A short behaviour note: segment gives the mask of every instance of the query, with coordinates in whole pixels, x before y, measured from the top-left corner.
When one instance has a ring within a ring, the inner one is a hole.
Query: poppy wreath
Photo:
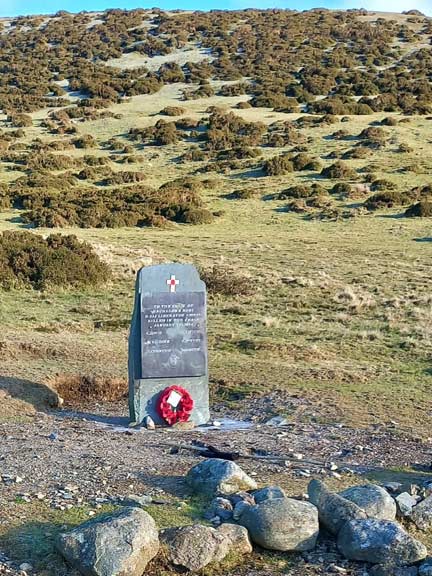
[[[163,390],[158,400],[157,407],[158,414],[170,425],[172,425],[178,422],[187,422],[189,419],[194,405],[194,401],[188,391],[179,386],[173,385]],[[168,402],[168,398],[173,391],[182,396],[178,404],[175,408]]]

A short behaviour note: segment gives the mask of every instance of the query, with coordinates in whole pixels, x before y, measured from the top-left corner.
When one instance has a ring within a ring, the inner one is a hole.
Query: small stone
[[[19,568],[20,570],[27,573],[33,571],[33,566],[29,563],[25,562],[21,564],[20,563]]]
[[[284,426],[288,424],[288,420],[285,417],[281,416],[275,416],[266,422],[267,427],[268,426],[272,426],[277,427]]]
[[[155,430],[156,428],[154,420],[150,417],[152,416],[147,415],[143,420],[143,423],[144,427],[148,430]]]
[[[205,517],[211,519],[216,517],[225,521],[232,519],[233,515],[233,506],[229,499],[218,497],[211,501],[209,508],[206,512]]]
[[[235,506],[232,514],[232,518],[237,521],[238,521],[245,510],[251,506],[251,504],[247,502],[243,501],[238,501]]]
[[[404,517],[410,517],[412,513],[414,505],[415,507],[417,503],[417,499],[406,492],[404,492],[396,496],[395,500],[397,504],[399,516]]]
[[[292,455],[294,459],[299,460],[303,460],[304,456],[302,453],[293,453],[293,455]]]
[[[402,484],[397,482],[389,482],[384,485],[385,490],[386,489],[392,493],[399,493],[402,486]]]
[[[251,493],[254,499],[257,504],[261,502],[266,500],[270,500],[278,498],[284,498],[286,495],[282,488],[278,486],[271,486],[257,490],[255,490]]]
[[[146,495],[140,495],[130,494],[120,502],[125,506],[130,506],[145,507],[150,505],[153,501],[152,496]]]

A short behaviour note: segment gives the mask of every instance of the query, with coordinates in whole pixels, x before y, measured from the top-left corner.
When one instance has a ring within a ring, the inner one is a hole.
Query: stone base
[[[190,419],[197,425],[205,424],[209,421],[210,417],[208,406],[209,387],[206,375],[201,377],[187,378],[151,379],[133,380],[130,384],[129,397],[130,421],[136,425],[140,425],[146,416],[150,416],[157,425],[167,425],[157,412],[156,407],[158,399],[162,391],[169,386],[176,385],[183,387],[189,392],[194,401],[194,407]]]

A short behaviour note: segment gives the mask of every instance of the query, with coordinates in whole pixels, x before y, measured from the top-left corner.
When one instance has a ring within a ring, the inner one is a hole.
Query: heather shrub
[[[179,116],[185,113],[186,112],[185,108],[177,106],[167,106],[160,111],[160,114],[168,116]]]
[[[397,189],[397,185],[393,182],[387,179],[377,179],[372,181],[371,186],[371,190],[374,191],[395,190]]]
[[[400,206],[406,203],[406,199],[400,192],[396,191],[385,191],[383,192],[379,192],[371,196],[365,201],[364,206],[369,210],[375,210],[383,208],[391,208],[395,206]]]
[[[321,175],[327,178],[334,179],[357,179],[357,172],[341,161],[339,161],[325,168],[321,171]]]
[[[265,161],[263,165],[263,169],[264,173],[268,176],[274,176],[283,175],[294,171],[294,165],[292,161],[288,155],[284,155],[282,156],[276,156]]]
[[[105,282],[110,278],[110,271],[107,265],[101,261],[89,244],[81,242],[74,236],[51,235],[46,238],[27,232],[17,232],[7,231],[0,235],[0,286],[7,288],[25,287],[39,290],[51,287],[72,287],[95,286]]]
[[[238,272],[230,267],[221,265],[214,265],[212,268],[200,268],[200,277],[205,282],[207,289],[210,294],[217,294],[225,296],[236,296],[251,295],[256,292],[256,282],[251,282],[251,278],[247,275]]]
[[[412,205],[405,211],[405,216],[410,217],[432,217],[432,201],[424,200]]]

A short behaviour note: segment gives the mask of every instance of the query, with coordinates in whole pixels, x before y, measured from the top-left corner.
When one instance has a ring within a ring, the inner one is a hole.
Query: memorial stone
[[[156,424],[167,424],[161,416],[158,406],[162,393],[171,386],[179,386],[188,392],[193,401],[193,407],[190,419],[197,425],[206,423],[209,419],[208,361],[206,327],[206,288],[195,267],[190,265],[172,263],[142,268],[138,273],[135,290],[135,302],[129,339],[129,405],[131,422],[138,425],[149,415]],[[180,396],[175,392],[171,392],[167,398],[174,413],[180,401]]]

